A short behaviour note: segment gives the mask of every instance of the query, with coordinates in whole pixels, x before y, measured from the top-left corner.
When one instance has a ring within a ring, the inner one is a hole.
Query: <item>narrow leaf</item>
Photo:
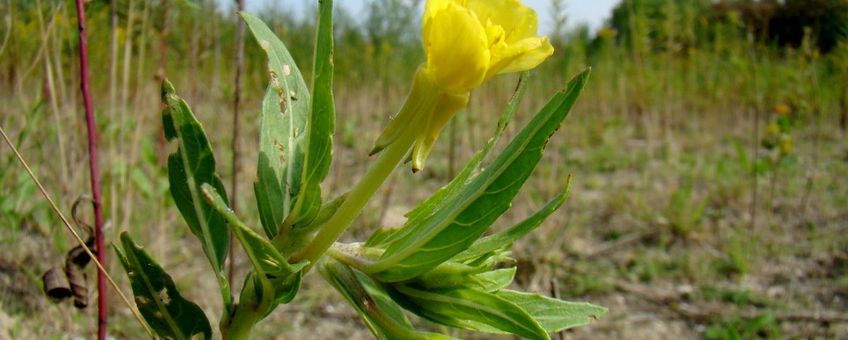
[[[322,204],[320,185],[328,173],[332,157],[332,135],[334,130],[335,112],[333,93],[333,52],[332,1],[320,1],[314,65],[313,97],[311,97],[303,77],[285,46],[259,18],[246,13],[241,14],[262,49],[266,51],[272,84],[263,102],[262,123],[260,130],[260,163],[258,169],[258,181],[254,187],[264,229],[269,238],[274,238],[280,232],[280,228],[307,225],[315,218]]]
[[[556,95],[513,140],[491,165],[460,188],[460,192],[450,197],[431,217],[421,220],[410,220],[399,238],[390,245],[379,261],[366,270],[383,281],[392,282],[407,280],[430,270],[468,248],[510,206],[513,199],[540,159],[545,146],[550,137],[558,128],[578,98],[588,78],[588,69],[570,82],[567,90]]]
[[[434,334],[417,332],[399,307],[384,294],[375,295],[371,293],[378,290],[373,284],[369,287],[363,284],[358,275],[351,268],[333,260],[329,260],[321,263],[318,268],[323,277],[340,292],[355,309],[376,338],[383,340],[402,339],[420,340],[429,339],[449,339],[449,337]]]
[[[526,312],[515,304],[494,294],[467,288],[461,288],[445,290],[421,290],[402,284],[392,285],[391,296],[405,308],[422,317],[443,325],[471,330],[495,333],[507,332],[531,339],[549,339],[547,332]]]
[[[513,291],[509,290],[501,290],[495,294],[519,306],[526,311],[537,321],[538,321],[547,332],[557,332],[571,328],[586,325],[592,321],[597,319],[606,314],[608,309],[586,303],[576,303],[559,300],[537,294],[533,294]]]
[[[312,96],[312,102],[306,129],[306,138],[304,145],[306,152],[303,169],[301,195],[297,200],[288,223],[296,227],[309,223],[317,214],[322,204],[321,191],[320,185],[328,174],[332,159],[332,137],[335,127],[335,111],[333,91],[334,62],[333,5],[333,0],[319,1],[318,20],[314,58]]]
[[[511,98],[508,102],[499,120],[493,136],[489,139],[485,146],[473,156],[458,175],[447,185],[441,188],[405,215],[411,220],[426,218],[433,214],[448,201],[448,198],[454,196],[459,193],[459,188],[466,183],[471,176],[477,171],[480,165],[491,152],[496,145],[506,128],[509,122],[517,111],[521,103],[526,92],[526,86],[530,73],[526,71],[521,74],[515,90]]]
[[[421,223],[443,207],[449,199],[459,194],[461,186],[465,185],[468,181],[478,170],[480,165],[490,153],[499,140],[521,103],[526,92],[526,86],[529,76],[529,72],[523,72],[520,77],[514,93],[500,117],[493,136],[489,140],[486,145],[471,158],[461,172],[445,186],[441,188],[406,214],[408,221],[405,225],[413,225]],[[367,241],[366,245],[372,247],[384,246],[396,240],[405,233],[406,229],[393,227],[378,229]]]
[[[259,280],[268,289],[272,292],[275,300],[280,300],[284,303],[290,301],[299,287],[301,272],[306,263],[292,265],[276,250],[272,244],[244,224],[226,204],[223,198],[210,185],[203,185],[202,191],[204,199],[208,202],[221,214],[225,216],[234,235],[240,242],[253,266],[254,278]]]
[[[541,209],[515,226],[495,234],[479,239],[469,248],[456,256],[451,260],[459,262],[465,262],[475,260],[497,250],[504,249],[508,249],[516,241],[522,238],[534,230],[541,225],[543,221],[559,208],[565,201],[568,195],[571,181],[569,176],[565,190],[559,195],[548,203]]]
[[[208,183],[224,194],[223,184],[216,172],[213,152],[203,129],[185,101],[176,95],[173,87],[166,79],[162,86],[162,101],[165,106],[163,113],[163,121],[166,138],[170,141],[176,141],[179,149],[168,158],[169,181],[171,194],[178,208],[193,234],[199,238],[203,249],[217,275],[221,276],[224,261],[228,251],[228,235],[225,219],[203,200],[200,193],[201,184]]]
[[[311,101],[308,89],[301,73],[283,42],[256,16],[243,12],[240,14],[260,46],[267,54],[270,79],[270,85],[263,102],[261,114],[259,164],[257,171],[257,182],[254,187],[264,230],[271,239],[275,236],[295,205],[295,200],[303,190],[301,185],[305,159],[305,139]]]
[[[285,100],[282,96],[282,90],[278,92],[269,87],[262,101],[262,109],[260,115],[260,138],[257,169],[257,181],[254,185],[254,191],[257,202],[260,220],[267,236],[271,238],[277,235],[280,226],[288,210],[286,204],[290,204],[287,200],[285,181],[283,175],[283,167],[286,157],[286,147],[290,142],[286,134],[287,130],[284,117],[281,112],[281,102]]]
[[[122,252],[116,245],[115,250],[122,265],[128,275],[138,309],[151,328],[162,338],[181,339],[189,339],[199,335],[206,339],[210,339],[212,335],[210,324],[205,315],[198,305],[184,298],[177,289],[171,277],[140,247],[135,244],[127,233],[121,233]]]

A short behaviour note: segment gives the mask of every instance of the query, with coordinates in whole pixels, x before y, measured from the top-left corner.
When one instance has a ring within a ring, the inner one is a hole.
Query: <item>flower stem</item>
[[[361,213],[362,209],[407,154],[416,138],[416,134],[412,132],[417,126],[416,122],[410,122],[403,133],[383,151],[378,159],[350,192],[347,198],[334,215],[327,221],[313,240],[308,244],[304,250],[293,257],[291,262],[298,262],[304,260],[309,260],[310,264],[306,271],[320,258]]]

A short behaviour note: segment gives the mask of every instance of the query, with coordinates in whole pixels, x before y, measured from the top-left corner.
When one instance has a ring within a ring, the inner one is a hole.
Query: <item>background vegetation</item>
[[[519,220],[555,194],[566,174],[574,174],[574,186],[566,206],[516,251],[522,288],[605,305],[611,313],[592,326],[569,333],[565,337],[631,338],[848,337],[848,159],[848,3],[844,0],[789,0],[783,1],[625,0],[614,9],[605,28],[570,27],[564,0],[552,0],[549,11],[557,53],[535,73],[518,121],[523,121],[579,70],[592,65],[594,74],[576,110],[548,147],[549,166],[538,169],[527,188],[505,222]],[[101,130],[108,242],[125,229],[146,245],[183,287],[200,287],[190,291],[207,312],[214,309],[214,285],[167,192],[164,158],[167,152],[159,118],[158,82],[164,75],[171,79],[204,123],[223,165],[229,163],[235,46],[235,16],[210,0],[92,0],[88,9],[96,109]],[[76,21],[70,0],[4,0],[0,36],[0,120],[65,210],[87,189],[86,155],[76,52]],[[329,191],[343,192],[366,167],[366,154],[375,137],[405,96],[412,73],[423,59],[418,26],[420,0],[370,0],[365,14],[337,13],[336,95],[339,118]],[[41,293],[40,275],[74,245],[5,146],[0,156],[0,338],[43,338],[93,334],[95,321],[93,308],[82,311],[48,302]],[[402,222],[402,214],[417,200],[444,184],[485,140],[516,83],[514,77],[502,77],[475,92],[469,109],[455,118],[436,147],[425,172],[415,176],[396,176],[361,219],[355,234]],[[322,281],[311,277],[298,301],[273,315],[277,325],[257,334],[287,338],[318,331],[319,337],[370,337],[351,310]],[[242,147],[246,158],[256,157],[258,103],[266,80],[265,59],[255,41],[246,41]],[[314,23],[311,15],[299,18],[277,2],[258,13],[285,41],[309,79]],[[112,333],[120,337],[142,334],[126,309],[114,303]],[[259,221],[249,192],[238,192],[243,215]],[[256,169],[235,169],[243,184],[251,182]],[[116,261],[109,261],[110,272],[127,286]],[[231,178],[234,169],[221,165],[222,178]],[[238,258],[235,270],[249,268],[244,259]]]

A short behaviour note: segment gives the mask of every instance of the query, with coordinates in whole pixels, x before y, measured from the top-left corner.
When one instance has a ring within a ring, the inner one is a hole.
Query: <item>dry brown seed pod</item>
[[[86,276],[82,269],[74,265],[69,260],[65,268],[65,273],[70,284],[71,292],[74,299],[74,306],[79,309],[87,308],[88,304],[88,289],[86,281]]]
[[[60,302],[72,295],[72,292],[66,275],[55,267],[53,267],[42,276],[43,288],[46,295],[54,302]]]
[[[90,255],[84,249],[80,244],[70,250],[67,254],[67,261],[83,269],[90,263],[91,259]],[[96,255],[97,251],[95,248],[94,237],[89,237],[84,244]]]

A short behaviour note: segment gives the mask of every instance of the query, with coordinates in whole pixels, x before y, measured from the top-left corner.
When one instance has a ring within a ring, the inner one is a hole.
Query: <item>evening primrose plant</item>
[[[497,156],[490,155],[525,94],[527,73],[554,52],[546,37],[537,36],[537,14],[516,0],[428,0],[425,8],[422,33],[426,60],[416,73],[406,102],[376,142],[371,155],[378,155],[366,173],[345,194],[330,198],[320,188],[330,169],[334,128],[332,0],[321,0],[319,5],[312,86],[308,86],[286,47],[259,18],[242,12],[241,16],[268,57],[269,84],[262,102],[255,197],[262,230],[246,225],[230,207],[207,136],[189,106],[166,80],[162,87],[164,135],[178,147],[167,161],[171,195],[191,232],[196,236],[217,280],[223,306],[218,328],[223,339],[247,339],[255,326],[281,304],[291,303],[298,293],[303,276],[314,268],[350,303],[377,339],[439,339],[451,337],[417,330],[409,318],[410,314],[443,326],[489,333],[512,334],[533,339],[549,339],[549,333],[583,325],[607,312],[604,308],[584,303],[574,303],[508,289],[516,272],[509,250],[512,244],[536,228],[566,201],[568,180],[561,193],[525,220],[500,232],[484,236],[493,223],[504,213],[541,158],[545,145],[572,108],[589,76],[588,70],[575,77],[562,92],[557,93]],[[394,170],[410,159],[413,172],[421,170],[444,125],[467,105],[471,91],[496,75],[523,71],[513,97],[509,100],[489,142],[474,155],[459,175],[407,213],[403,227],[378,229],[364,242],[340,243],[337,238],[357,219],[365,205]],[[151,328],[162,338],[211,338],[214,332],[203,310],[180,294],[171,277],[125,232],[115,250],[130,280],[137,306]],[[224,269],[230,234],[239,242],[252,266],[236,299],[233,295]]]

